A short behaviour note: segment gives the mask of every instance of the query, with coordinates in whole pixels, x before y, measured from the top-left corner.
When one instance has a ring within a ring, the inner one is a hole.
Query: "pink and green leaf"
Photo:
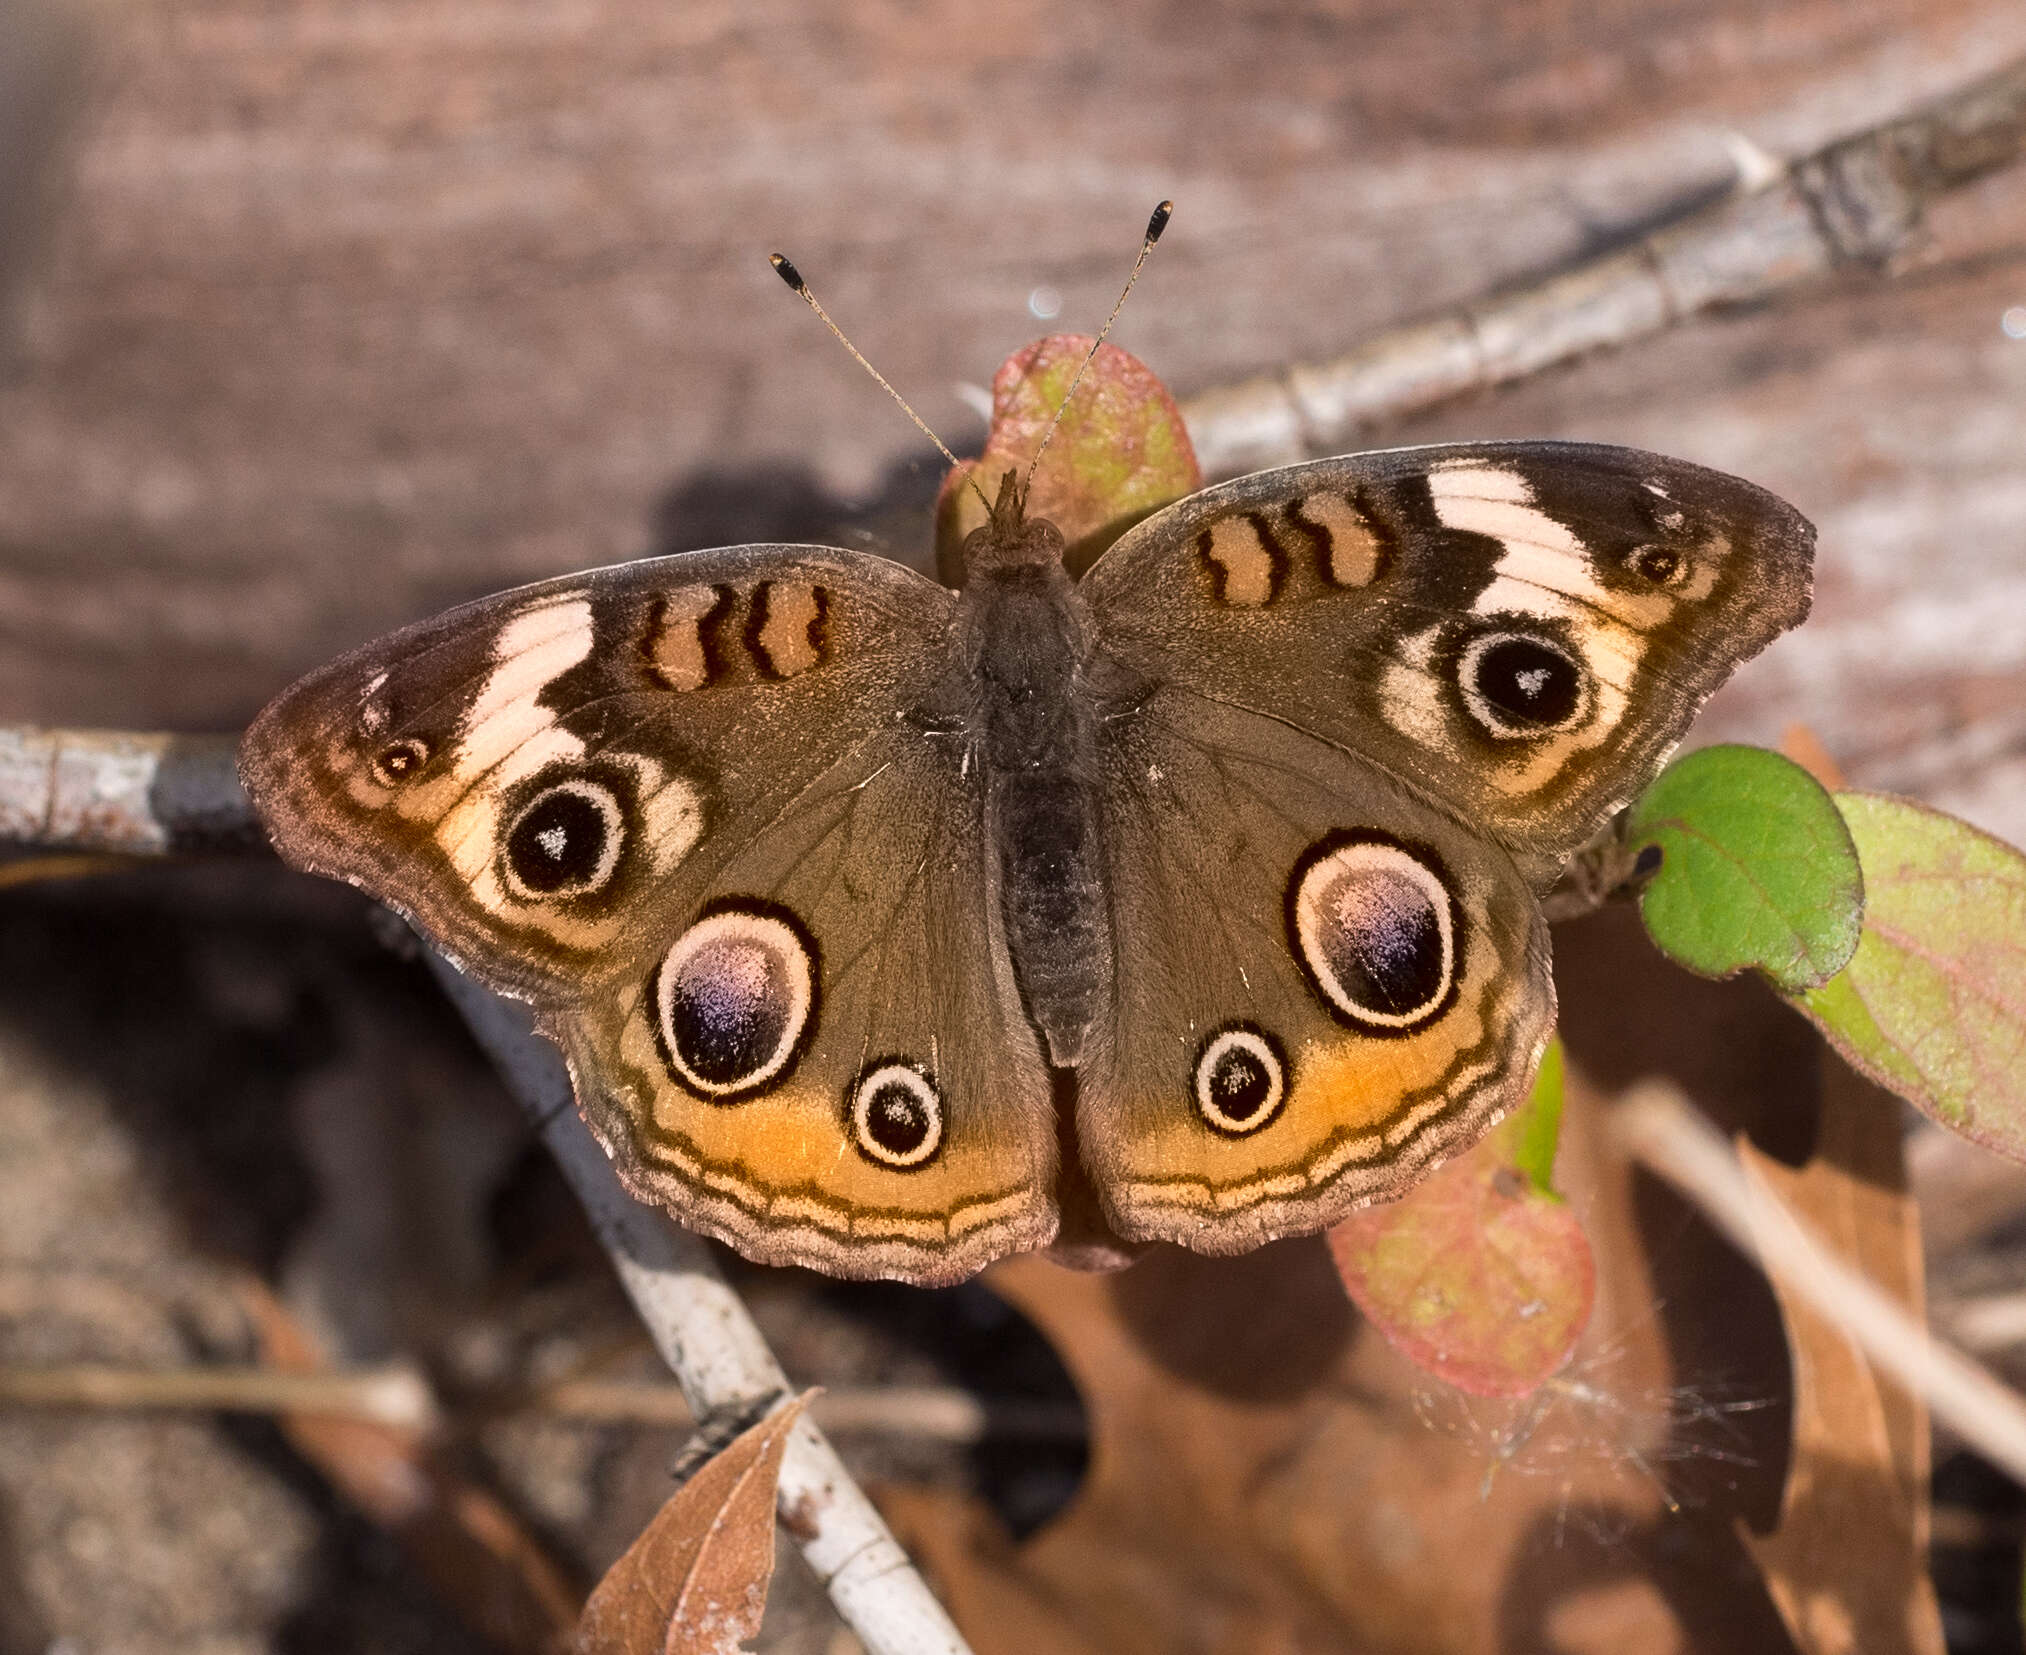
[[[1068,543],[1067,567],[1076,575],[1137,520],[1203,485],[1179,407],[1153,372],[1126,352],[1107,343],[1084,372],[1035,473],[1027,513],[1053,521]],[[986,509],[976,490],[995,498],[1001,476],[1010,469],[1024,475],[1092,345],[1088,336],[1056,335],[1036,341],[1007,359],[993,379],[993,419],[982,456],[951,471],[940,491],[936,513],[939,574],[950,585],[961,581],[961,547],[966,535],[986,522]]]
[[[1562,1103],[1563,1072],[1558,1041],[1550,1047],[1529,1102],[1473,1149],[1431,1176],[1396,1202],[1358,1212],[1329,1231],[1331,1255],[1353,1301],[1398,1351],[1429,1373],[1475,1395],[1512,1397],[1530,1394],[1564,1365],[1589,1318],[1595,1297],[1596,1265],[1582,1224],[1552,1188],[1551,1176]]]

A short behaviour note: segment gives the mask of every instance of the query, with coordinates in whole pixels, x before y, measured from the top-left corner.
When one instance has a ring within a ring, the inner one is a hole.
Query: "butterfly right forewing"
[[[821,548],[757,546],[641,562],[500,595],[381,641],[296,685],[263,714],[243,745],[242,770],[287,858],[356,883],[412,915],[479,978],[528,1000],[568,1055],[580,1103],[632,1188],[760,1259],[927,1282],[952,1280],[1053,1234],[1056,1143],[1048,1077],[1022,1009],[998,924],[980,778],[944,711],[961,688],[951,593],[881,558]]]

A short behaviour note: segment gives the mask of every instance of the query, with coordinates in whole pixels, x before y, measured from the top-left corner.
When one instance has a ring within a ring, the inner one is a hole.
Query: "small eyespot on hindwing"
[[[899,1059],[887,1059],[870,1066],[851,1087],[848,1102],[848,1119],[853,1142],[860,1153],[876,1163],[899,1170],[912,1170],[928,1163],[939,1151],[944,1133],[944,1100],[934,1080],[918,1065]]]
[[[1192,1097],[1199,1115],[1212,1129],[1226,1136],[1244,1136],[1260,1130],[1276,1118],[1288,1094],[1288,1064],[1279,1042],[1254,1024],[1239,1021],[1217,1031],[1199,1048],[1191,1074]]]

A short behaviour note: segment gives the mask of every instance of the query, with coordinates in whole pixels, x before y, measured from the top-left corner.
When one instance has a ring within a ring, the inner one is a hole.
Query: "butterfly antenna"
[[[779,252],[769,255],[769,262],[787,286],[805,302],[851,356],[890,396],[913,423],[933,444],[953,469],[959,466],[959,460],[897,390],[852,343],[821,305],[794,264]],[[974,479],[966,479],[990,514],[991,505]]]
[[[1029,465],[1022,487],[1023,497],[1038,468],[1039,461],[1053,437],[1081,381],[1116,321],[1148,257],[1168,225],[1173,213],[1172,200],[1162,200],[1151,214],[1141,248],[1119,297],[1098,336],[1080,365]]]

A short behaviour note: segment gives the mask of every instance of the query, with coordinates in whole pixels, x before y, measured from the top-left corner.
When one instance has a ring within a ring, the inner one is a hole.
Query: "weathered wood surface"
[[[820,535],[870,500],[920,498],[934,480],[917,438],[770,275],[763,254],[785,247],[867,351],[957,445],[980,434],[956,383],[983,383],[1003,353],[1041,329],[1029,297],[1053,288],[1066,326],[1102,316],[1153,199],[1172,194],[1179,214],[1118,335],[1185,393],[1346,349],[1374,330],[1554,266],[1724,183],[1730,132],[1789,155],[1896,112],[2026,51],[2026,15],[2010,0],[1541,4],[1279,6],[710,3],[158,2],[89,12],[84,101],[55,160],[41,247],[0,260],[18,287],[0,392],[0,720],[230,729],[289,677],[341,647],[463,595],[653,549],[780,533]],[[1636,442],[1742,471],[1794,498],[1824,531],[1818,616],[1727,691],[1705,728],[1764,738],[1806,719],[1860,783],[1907,789],[2026,839],[2026,346],[2000,324],[2026,297],[2026,173],[2015,169],[1947,200],[1914,271],[1684,327],[1653,342],[1423,417],[1385,440],[1543,433]],[[927,540],[891,510],[856,522],[902,556]],[[14,29],[64,0],[10,0],[0,22]]]

